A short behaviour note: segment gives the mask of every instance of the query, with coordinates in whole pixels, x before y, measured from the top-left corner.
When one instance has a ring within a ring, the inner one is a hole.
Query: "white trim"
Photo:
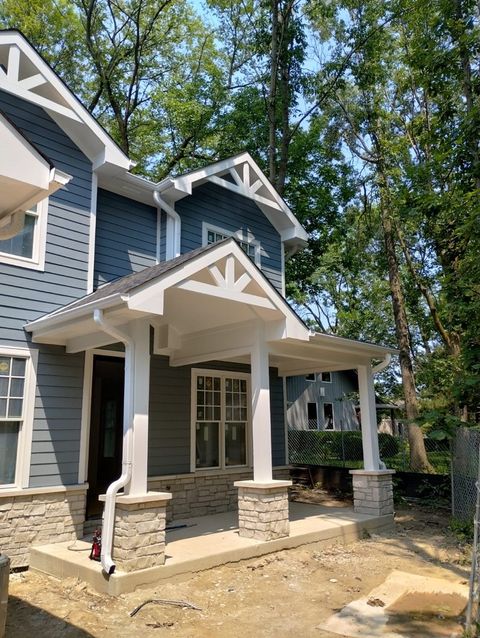
[[[332,383],[332,372],[328,371],[324,371],[319,373],[320,377],[319,381],[323,383]],[[324,374],[328,374],[330,375],[330,379],[329,380],[325,380],[323,377]]]
[[[98,188],[98,177],[95,172],[92,172],[91,193],[90,221],[88,255],[87,289],[86,293],[89,294],[93,292],[94,284],[95,245],[96,235],[97,206]]]
[[[161,259],[161,219],[162,211],[160,207],[157,207],[156,233],[156,264],[160,263]]]
[[[34,234],[32,252],[32,257],[30,258],[20,256],[2,252],[0,252],[0,263],[3,263],[29,269],[40,271],[44,272],[45,266],[45,260],[49,201],[48,197],[37,203],[37,210],[28,210],[26,213],[36,218],[34,229]]]
[[[261,245],[260,241],[256,240],[253,234],[248,230],[246,234],[242,229],[235,231],[230,231],[204,221],[202,223],[202,246],[208,246],[208,232],[210,231],[224,236],[225,237],[232,237],[241,242],[254,246],[255,250],[254,263],[259,267],[261,267]]]
[[[285,463],[288,464],[289,462],[289,455],[288,426],[288,417],[287,413],[288,409],[287,392],[287,388],[286,377],[282,377],[283,399],[283,407],[284,429],[285,451]]]
[[[7,346],[0,346],[0,356],[5,356],[22,358],[26,360],[25,373],[25,381],[22,418],[16,419],[10,419],[21,422],[19,430],[17,446],[17,453],[14,483],[0,487],[0,496],[4,489],[11,489],[12,487],[23,488],[28,487],[30,474],[32,439],[36,384],[36,374],[38,363],[38,350],[31,350],[28,348],[14,348]]]
[[[78,483],[82,484],[86,482],[88,475],[88,459],[91,409],[91,403],[93,376],[93,361],[95,355],[114,357],[125,357],[125,353],[121,351],[116,351],[104,349],[93,349],[85,351],[82,405],[80,444],[79,462]]]
[[[198,368],[191,368],[191,426],[190,469],[192,473],[196,475],[204,473],[208,475],[212,472],[221,472],[237,470],[240,471],[247,471],[251,469],[252,457],[252,437],[251,430],[252,426],[251,415],[251,377],[250,373],[240,372],[228,370],[221,370]],[[221,418],[219,424],[219,455],[220,465],[209,468],[196,468],[196,394],[197,390],[196,383],[197,376],[206,376],[219,377],[221,380]],[[225,378],[240,379],[245,379],[247,387],[247,399],[246,446],[246,464],[237,466],[227,466],[225,463],[225,425],[226,421],[225,410]]]

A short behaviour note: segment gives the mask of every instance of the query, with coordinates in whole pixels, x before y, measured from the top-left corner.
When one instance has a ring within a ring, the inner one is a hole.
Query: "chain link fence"
[[[474,516],[476,503],[477,493],[476,483],[479,472],[480,434],[480,430],[468,428],[461,428],[457,430],[456,435],[452,443],[452,514],[455,518],[465,521],[472,520]]]
[[[351,469],[363,469],[363,451],[361,431],[341,431],[327,430],[321,431],[313,430],[288,430],[289,463],[296,464],[333,466]],[[379,433],[379,440],[380,456],[388,468],[406,472],[413,471],[410,464],[410,452],[408,436],[408,425],[402,425],[399,434],[395,435],[384,432]],[[424,440],[428,459],[436,475],[446,475],[450,474],[451,458],[450,442],[446,440],[439,441],[426,438]]]

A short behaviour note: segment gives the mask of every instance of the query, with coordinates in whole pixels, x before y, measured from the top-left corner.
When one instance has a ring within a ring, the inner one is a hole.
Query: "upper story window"
[[[331,373],[329,372],[323,372],[321,373],[320,374],[320,380],[325,383],[331,383]]]
[[[315,373],[310,373],[305,376],[305,380],[312,382],[314,382],[316,381],[316,377]]]
[[[0,239],[0,262],[37,270],[43,270],[45,260],[46,228],[48,208],[48,199],[45,199],[27,212],[26,211],[24,226],[20,232],[13,237],[8,239]]]
[[[259,266],[260,264],[260,243],[250,236],[246,237],[242,231],[238,231],[234,233],[203,223],[203,245],[207,245],[232,237],[236,239],[246,254]]]

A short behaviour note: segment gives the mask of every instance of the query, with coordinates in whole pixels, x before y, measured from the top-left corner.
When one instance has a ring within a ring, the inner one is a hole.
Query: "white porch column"
[[[133,387],[132,400],[133,425],[132,448],[132,471],[130,483],[125,487],[125,493],[131,495],[147,494],[148,445],[149,384],[150,376],[150,322],[143,320],[135,320],[130,325],[130,333],[134,343],[131,362]]]
[[[378,437],[376,415],[376,404],[372,371],[371,364],[358,366],[358,375],[361,421],[362,440],[365,470],[380,470],[380,463]]]
[[[252,430],[253,458],[253,481],[263,483],[272,481],[272,455],[270,401],[268,348],[265,339],[263,324],[257,330],[253,348],[251,354]]]

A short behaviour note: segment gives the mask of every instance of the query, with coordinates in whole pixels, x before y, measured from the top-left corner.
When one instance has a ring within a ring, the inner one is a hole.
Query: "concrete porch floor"
[[[223,564],[257,557],[284,549],[289,549],[310,543],[321,542],[328,545],[349,543],[361,538],[364,530],[372,531],[390,528],[393,523],[393,516],[374,517],[356,513],[350,508],[338,508],[294,502],[290,504],[290,536],[266,542],[239,537],[236,511],[173,522],[168,525],[184,524],[188,527],[167,530],[166,541],[166,560],[164,565],[129,573],[119,571],[108,577],[103,574],[99,563],[89,560],[90,541],[80,539],[71,550],[72,542],[45,545],[31,548],[30,568],[58,578],[76,577],[92,586],[95,590],[115,596],[143,586],[150,586],[163,579],[207,569]]]

